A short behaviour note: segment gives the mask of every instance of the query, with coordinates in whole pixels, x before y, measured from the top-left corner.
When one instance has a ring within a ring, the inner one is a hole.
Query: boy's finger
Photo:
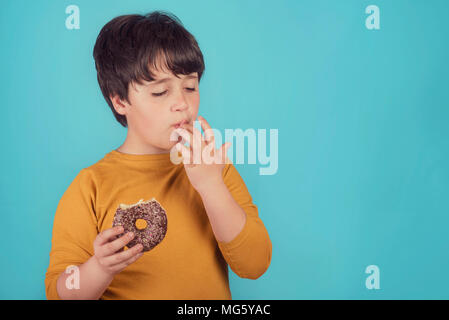
[[[124,232],[123,226],[117,226],[105,230],[100,233],[97,237],[97,244],[101,246],[102,245],[110,241],[113,237],[118,235]]]
[[[197,143],[197,145],[202,146],[203,142],[203,137],[201,131],[194,127],[193,128],[193,132],[194,132],[193,136],[194,140],[195,138],[197,139],[193,141]]]
[[[207,130],[212,130],[211,126],[209,124],[206,120],[206,119],[201,116],[198,116],[198,121],[199,121],[202,128],[205,133],[206,131]]]
[[[220,147],[215,155],[216,155],[215,162],[217,164],[225,164],[229,163],[228,157],[227,156],[227,152],[230,146],[231,146],[231,142],[226,142]]]
[[[226,164],[229,163],[229,158],[228,160],[227,154],[229,147],[233,144],[230,142],[226,142],[224,145],[223,143],[221,155],[222,164]]]
[[[183,123],[180,128],[184,128],[185,129],[189,132],[193,134],[193,132],[194,124],[191,122],[187,123]]]
[[[185,129],[189,135],[191,140],[187,141],[189,142],[189,145],[191,145],[196,142],[198,146],[202,144],[203,137],[201,131],[194,127],[194,124],[190,123],[187,124],[183,124],[180,128]]]
[[[142,251],[143,247],[141,244],[138,244],[127,250],[114,254],[103,259],[104,263],[110,266],[114,266],[118,264],[122,263],[128,260]]]
[[[191,149],[186,147],[187,146],[180,144],[182,143],[177,143],[176,146],[177,150],[181,152],[183,159],[183,163],[185,164],[189,164],[192,159],[192,153]]]
[[[192,145],[191,133],[184,128],[177,128],[179,129],[175,129],[178,134],[186,141],[187,141],[190,146]]]
[[[102,246],[102,256],[109,256],[115,253],[121,249],[130,241],[134,238],[134,235],[129,234],[131,233],[126,233],[126,234],[119,238],[111,242],[107,243]]]
[[[125,268],[129,265],[134,262],[142,256],[144,252],[140,252],[140,253],[134,255],[130,258],[127,260],[113,266],[111,267],[116,271],[120,271]]]
[[[199,115],[198,119],[200,123],[204,133],[206,141],[208,141],[208,143],[214,143],[215,146],[215,139],[214,135],[213,130],[209,124],[204,117],[200,116]]]
[[[201,132],[201,131],[194,127],[194,125],[189,123],[190,124],[182,124],[181,128],[186,130],[187,134],[189,135],[189,139],[187,142],[189,143],[189,147],[193,147],[199,151],[200,153],[203,148],[203,136]],[[183,145],[185,142],[184,140]]]

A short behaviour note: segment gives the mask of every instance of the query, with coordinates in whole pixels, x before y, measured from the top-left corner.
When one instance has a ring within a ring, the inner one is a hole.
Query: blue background
[[[92,52],[97,35],[103,25],[120,14],[143,13],[158,9],[174,12],[197,39],[205,57],[206,70],[200,84],[201,99],[200,112],[216,129],[234,128],[279,129],[279,167],[276,175],[259,175],[259,165],[235,165],[248,186],[273,243],[272,263],[266,273],[257,280],[241,279],[230,270],[233,299],[449,299],[449,293],[449,204],[449,109],[449,44],[448,1],[311,1],[83,1],[3,1],[0,13],[2,122],[1,129],[1,201],[2,229],[0,279],[0,299],[45,299],[44,277],[48,265],[54,212],[63,193],[79,171],[101,159],[105,154],[123,143],[127,132],[114,118],[99,89]],[[65,8],[72,3],[80,8],[80,30],[67,30]],[[380,8],[380,30],[367,30],[365,8],[372,3]],[[372,263],[380,268],[380,290],[367,290],[365,268]]]

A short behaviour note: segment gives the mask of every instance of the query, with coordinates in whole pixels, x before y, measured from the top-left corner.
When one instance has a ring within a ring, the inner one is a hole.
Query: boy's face
[[[175,146],[177,141],[170,141],[170,136],[175,129],[175,124],[183,120],[187,120],[191,125],[197,116],[200,100],[197,72],[187,75],[177,75],[181,78],[178,78],[169,71],[161,70],[163,71],[152,70],[156,77],[155,80],[150,82],[142,80],[142,85],[134,84],[129,86],[129,97],[130,105],[125,101],[120,101],[120,103],[114,103],[117,112],[126,116],[128,125],[128,138],[133,142],[131,144],[134,148],[147,153],[163,153]],[[117,102],[116,96],[112,101]]]

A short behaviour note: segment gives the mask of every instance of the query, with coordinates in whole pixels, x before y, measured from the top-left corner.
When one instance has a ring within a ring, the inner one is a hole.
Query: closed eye
[[[158,97],[164,95],[167,91],[166,89],[165,91],[158,93],[152,93],[152,95]],[[193,92],[197,89],[193,88],[184,88],[191,92]]]
[[[164,91],[160,93],[152,93],[152,95],[157,97],[160,96],[164,95],[167,91]]]

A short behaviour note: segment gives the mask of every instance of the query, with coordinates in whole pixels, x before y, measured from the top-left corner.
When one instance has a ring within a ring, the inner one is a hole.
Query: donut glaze
[[[145,202],[141,199],[137,203],[130,205],[120,204],[115,213],[113,221],[113,227],[121,225],[124,229],[124,233],[130,232],[134,232],[134,238],[125,245],[130,248],[139,243],[143,245],[142,253],[143,252],[149,251],[159,244],[164,238],[167,231],[167,217],[165,211],[158,201],[153,198]],[[146,227],[143,229],[138,229],[136,225],[136,220],[141,219],[146,220]],[[122,234],[116,237],[116,239],[124,235]]]

